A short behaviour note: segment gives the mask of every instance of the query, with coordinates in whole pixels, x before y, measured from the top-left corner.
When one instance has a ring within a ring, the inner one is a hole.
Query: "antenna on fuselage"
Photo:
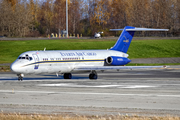
[[[46,46],[44,49],[45,52],[46,48]]]

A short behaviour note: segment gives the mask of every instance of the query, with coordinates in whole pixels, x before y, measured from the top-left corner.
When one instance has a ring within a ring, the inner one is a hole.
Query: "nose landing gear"
[[[18,77],[18,81],[23,81],[24,74],[17,74]]]

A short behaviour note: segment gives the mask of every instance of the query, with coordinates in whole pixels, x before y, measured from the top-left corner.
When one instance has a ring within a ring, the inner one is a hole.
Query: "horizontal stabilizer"
[[[133,28],[131,29],[126,29],[126,31],[169,31],[169,29],[160,29],[146,28]],[[125,29],[123,29],[110,29],[110,31],[121,31]]]

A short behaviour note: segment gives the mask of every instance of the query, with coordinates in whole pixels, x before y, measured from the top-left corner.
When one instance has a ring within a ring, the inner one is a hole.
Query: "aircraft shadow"
[[[46,77],[24,77],[23,80],[61,80],[59,79],[64,80],[71,80],[69,79],[64,79],[63,76],[55,77],[57,76],[51,75],[43,75]],[[5,78],[0,78],[0,81],[11,81],[18,80],[18,78],[16,77],[7,77]],[[78,76],[73,76],[72,79],[90,79],[88,77]]]

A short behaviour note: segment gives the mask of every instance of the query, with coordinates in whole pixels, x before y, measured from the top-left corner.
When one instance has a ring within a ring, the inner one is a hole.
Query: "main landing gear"
[[[93,80],[94,78],[94,80],[98,78],[97,73],[94,69],[92,72],[91,70],[91,73],[89,75],[89,79]],[[71,79],[72,78],[72,74],[70,73],[64,73],[63,78],[66,79]]]
[[[17,74],[18,77],[18,81],[23,81],[24,74]]]
[[[89,79],[97,79],[98,75],[97,77],[97,72],[95,70],[91,71],[91,73],[89,75]]]
[[[64,73],[64,79],[71,79],[72,78],[72,74],[70,73]]]

